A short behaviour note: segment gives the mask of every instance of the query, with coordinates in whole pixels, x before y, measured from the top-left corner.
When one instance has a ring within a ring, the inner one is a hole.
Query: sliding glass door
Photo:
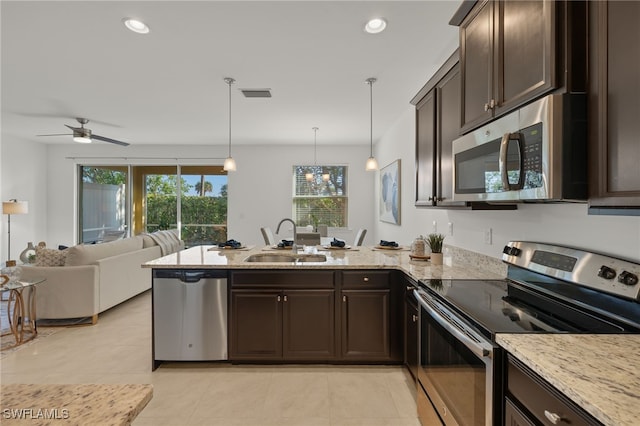
[[[79,195],[80,201],[80,237],[82,243],[97,243],[124,236],[130,228],[132,235],[170,229],[179,229],[182,240],[189,246],[227,241],[227,175],[221,166],[131,166],[80,166],[81,181]]]

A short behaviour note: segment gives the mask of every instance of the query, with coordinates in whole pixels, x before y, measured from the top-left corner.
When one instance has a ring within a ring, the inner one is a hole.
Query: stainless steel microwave
[[[504,116],[453,141],[453,163],[454,201],[512,202],[517,201],[584,201],[587,197],[587,143],[586,98],[584,94],[549,95]]]

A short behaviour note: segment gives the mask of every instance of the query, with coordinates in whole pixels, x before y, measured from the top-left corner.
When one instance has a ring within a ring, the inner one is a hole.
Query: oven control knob
[[[508,246],[504,246],[503,251],[504,254],[512,256],[518,256],[521,254],[521,250],[519,248],[515,247],[511,247],[507,245]]]
[[[632,286],[637,284],[638,282],[638,276],[635,274],[631,273],[627,271],[623,271],[618,277],[618,281],[623,284],[628,286]]]
[[[616,271],[613,269],[607,266],[603,265],[602,267],[601,265],[599,272],[598,271],[598,276],[608,280],[610,280],[616,277]]]

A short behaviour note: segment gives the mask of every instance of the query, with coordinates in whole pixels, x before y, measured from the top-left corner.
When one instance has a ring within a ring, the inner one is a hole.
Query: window
[[[180,236],[187,247],[202,244],[213,244],[227,240],[227,174],[220,166],[126,166],[80,166],[79,217],[80,242],[87,243],[101,242],[120,237],[159,230],[180,228]]]
[[[347,209],[348,205],[347,188],[347,166],[293,166],[293,218],[298,226],[304,226],[311,225],[315,228],[319,223],[332,227],[347,227]]]

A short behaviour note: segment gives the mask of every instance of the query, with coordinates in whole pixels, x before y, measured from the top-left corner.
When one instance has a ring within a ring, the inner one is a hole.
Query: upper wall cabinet
[[[589,2],[589,61],[590,83],[589,91],[590,165],[590,207],[633,207],[640,210],[640,126],[640,49],[638,45],[640,38],[640,2],[631,1]]]
[[[485,0],[476,4],[460,24],[460,55],[462,96],[461,115],[461,124],[463,134],[553,89],[558,86],[556,58],[557,32],[557,2],[553,1]]]
[[[456,51],[412,101],[416,106],[416,206],[439,206],[443,207],[466,206],[465,202],[453,203],[452,148],[452,141],[459,136],[460,128],[460,76],[458,60],[458,51]]]

